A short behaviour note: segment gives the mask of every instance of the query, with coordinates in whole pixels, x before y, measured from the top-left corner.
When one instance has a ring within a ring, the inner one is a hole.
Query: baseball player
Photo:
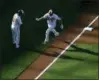
[[[13,44],[15,44],[17,49],[18,48],[20,47],[20,27],[23,23],[22,24],[22,19],[21,18],[24,13],[24,11],[22,10],[18,10],[18,12],[13,15],[11,27],[12,34]]]
[[[61,24],[60,28],[63,29],[62,19],[57,15],[55,13],[54,14],[52,9],[50,9],[45,15],[39,18],[36,18],[36,21],[41,21],[39,20],[46,19],[47,20],[48,28],[46,31],[44,43],[45,45],[49,40],[49,36],[50,32],[53,32],[55,36],[58,36],[59,34],[60,33],[55,30],[57,20],[61,22]]]

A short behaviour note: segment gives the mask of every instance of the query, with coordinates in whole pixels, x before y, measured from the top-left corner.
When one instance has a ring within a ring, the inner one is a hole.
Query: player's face
[[[52,15],[53,13],[53,11],[51,10],[49,10],[49,14]]]

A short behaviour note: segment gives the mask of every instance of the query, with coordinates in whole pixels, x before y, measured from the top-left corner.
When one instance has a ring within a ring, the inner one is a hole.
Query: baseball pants
[[[58,36],[59,34],[60,33],[56,31],[55,28],[50,27],[46,30],[45,39],[44,41],[47,42],[49,41],[49,36],[50,32],[53,32],[55,36]]]

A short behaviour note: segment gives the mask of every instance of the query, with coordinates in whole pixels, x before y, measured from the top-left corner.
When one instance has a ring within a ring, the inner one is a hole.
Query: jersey
[[[22,23],[21,17],[17,14],[19,13],[15,13],[13,17],[12,22],[11,28],[15,28],[20,27],[20,26]]]
[[[52,28],[56,27],[56,22],[57,20],[61,20],[62,19],[55,14],[51,15],[48,13],[46,13],[43,17],[44,19],[48,19],[47,20],[48,27],[54,27]]]

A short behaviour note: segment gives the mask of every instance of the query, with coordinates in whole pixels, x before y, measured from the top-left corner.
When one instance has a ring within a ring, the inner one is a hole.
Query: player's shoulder
[[[54,13],[53,14],[54,17],[58,17],[58,15]]]
[[[45,13],[46,16],[49,16],[49,13]]]
[[[44,14],[43,18],[44,17],[45,18],[49,16],[49,14],[48,13]]]
[[[54,16],[59,16],[55,13],[53,13]]]

